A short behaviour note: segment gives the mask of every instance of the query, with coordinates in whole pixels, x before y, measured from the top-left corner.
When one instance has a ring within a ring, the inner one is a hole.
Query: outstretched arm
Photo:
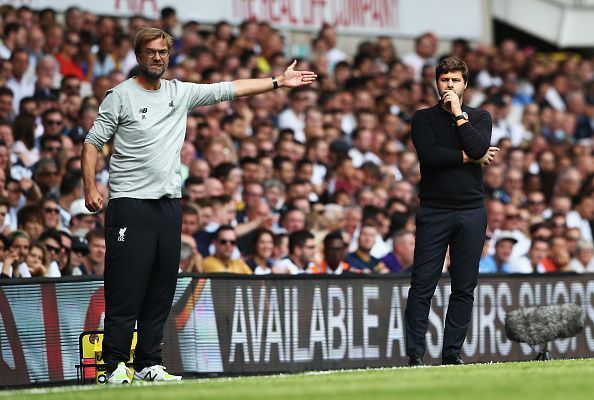
[[[284,72],[283,74],[272,78],[246,79],[232,81],[237,97],[255,95],[275,89],[275,87],[273,82],[275,78],[279,88],[282,87],[293,88],[308,85],[315,81],[318,75],[311,71],[299,71],[293,70],[297,62],[296,59]]]

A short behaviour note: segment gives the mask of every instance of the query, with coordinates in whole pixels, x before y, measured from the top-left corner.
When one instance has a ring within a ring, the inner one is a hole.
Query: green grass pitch
[[[356,400],[383,399],[470,399],[477,400],[492,399],[505,400],[594,399],[594,359],[535,362],[466,365],[462,366],[407,368],[392,368],[283,375],[204,379],[186,379],[182,382],[169,384],[143,383],[113,387],[88,385],[82,388],[77,386],[20,390],[7,390],[0,392],[0,399],[53,399],[57,400],[78,399],[90,400],[141,399],[177,400],[188,399],[232,399],[236,400],[263,399],[287,400],[291,399]]]

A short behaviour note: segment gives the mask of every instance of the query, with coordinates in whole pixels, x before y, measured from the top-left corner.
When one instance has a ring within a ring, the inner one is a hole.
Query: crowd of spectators
[[[367,274],[372,273],[408,273],[413,263],[415,216],[420,165],[410,139],[410,120],[415,111],[437,103],[434,66],[443,56],[454,55],[466,60],[470,72],[464,103],[489,110],[493,118],[492,144],[502,149],[492,164],[484,169],[488,226],[480,271],[486,273],[593,272],[594,166],[592,151],[594,124],[594,60],[570,53],[546,54],[508,38],[496,46],[454,40],[448,54],[437,54],[439,39],[430,32],[418,36],[413,52],[400,55],[390,37],[362,38],[353,56],[336,47],[336,28],[324,24],[311,40],[309,56],[298,60],[297,68],[318,73],[315,84],[290,91],[283,89],[189,111],[186,136],[181,152],[183,187],[182,242],[180,272]],[[101,275],[104,267],[105,242],[102,231],[103,215],[90,213],[84,205],[80,163],[81,146],[98,113],[105,92],[138,72],[133,47],[135,33],[144,26],[158,26],[176,38],[165,78],[202,83],[280,75],[291,61],[283,35],[266,22],[246,21],[236,27],[223,21],[211,26],[178,21],[175,10],[166,7],[155,21],[139,16],[123,20],[70,7],[62,16],[50,9],[38,11],[6,5],[0,6],[0,241],[1,276],[5,277]],[[106,145],[96,172],[98,187],[106,199],[111,144]],[[444,272],[450,267],[446,256]]]

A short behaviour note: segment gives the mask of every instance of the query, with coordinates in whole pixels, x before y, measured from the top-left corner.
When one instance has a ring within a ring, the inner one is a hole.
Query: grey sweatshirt
[[[110,161],[110,171],[109,182],[110,198],[158,199],[164,196],[174,198],[181,198],[181,168],[180,153],[185,135],[188,110],[196,107],[235,99],[234,85],[230,82],[224,82],[213,84],[197,84],[172,80],[161,80],[161,87],[157,90],[146,90],[139,86],[135,80],[130,78],[109,91],[100,106],[99,113],[84,142],[94,145],[100,152],[105,143],[114,135],[114,151]]]

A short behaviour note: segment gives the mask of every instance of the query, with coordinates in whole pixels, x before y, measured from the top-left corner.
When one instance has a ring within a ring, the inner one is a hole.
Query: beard
[[[147,78],[151,80],[156,80],[160,78],[164,74],[167,67],[166,63],[161,66],[159,65],[154,65],[142,63],[140,65],[140,73]]]

